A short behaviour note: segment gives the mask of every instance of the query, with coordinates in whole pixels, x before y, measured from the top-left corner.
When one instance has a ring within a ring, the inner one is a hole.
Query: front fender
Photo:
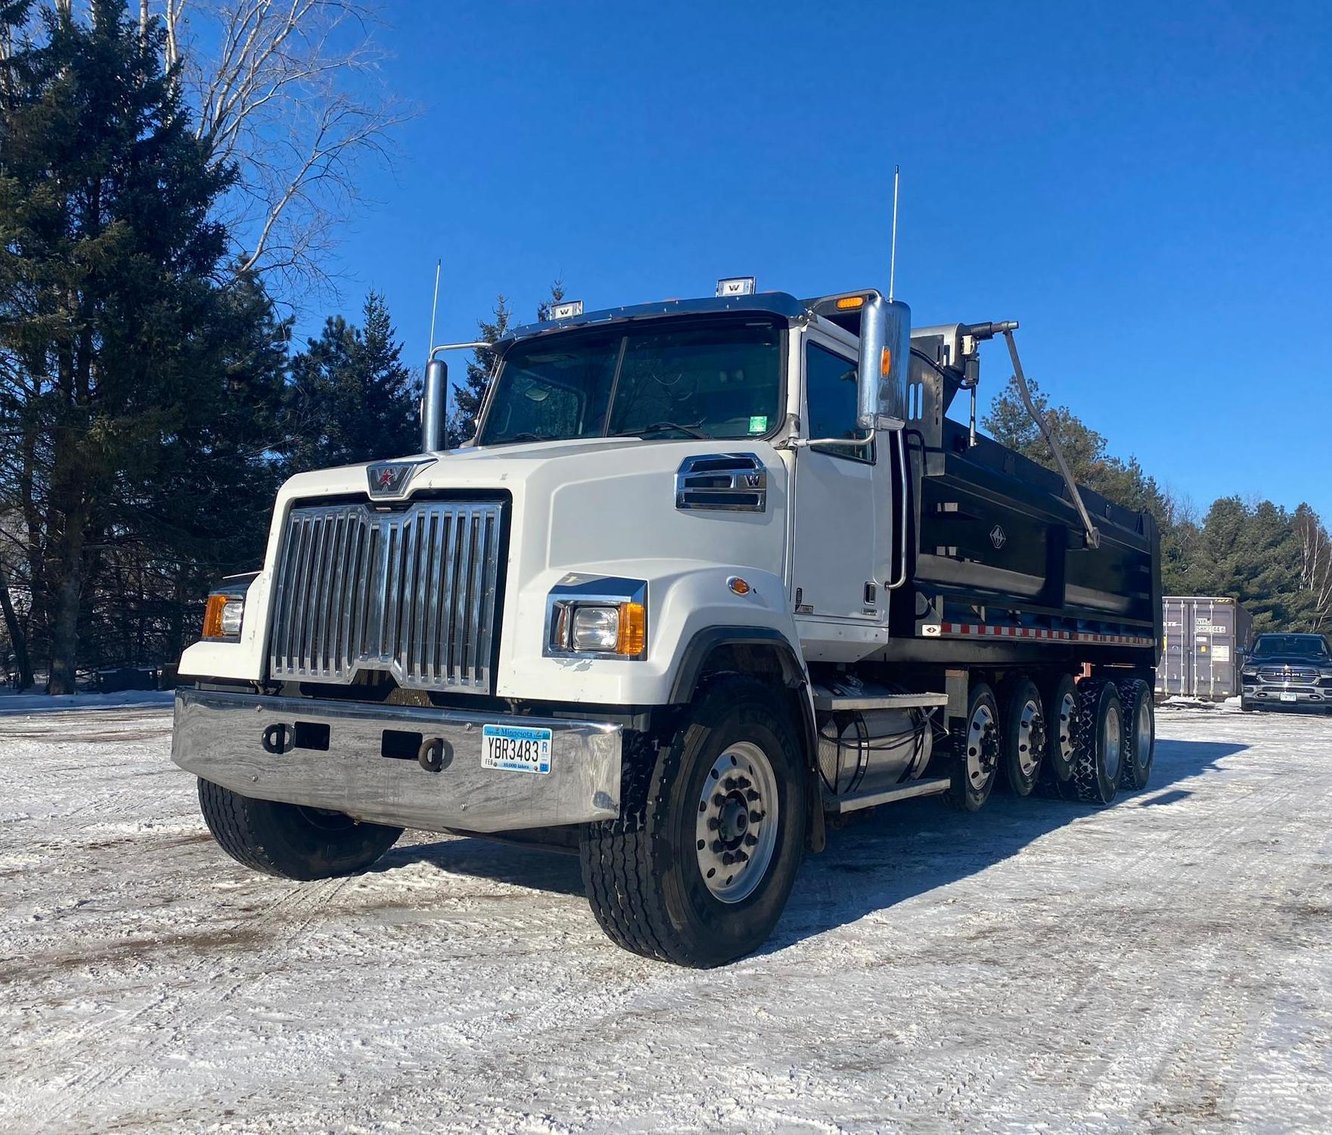
[[[546,572],[535,578],[520,599],[516,633],[520,638],[500,671],[498,693],[502,696],[615,705],[665,705],[687,700],[691,673],[702,661],[700,647],[728,641],[770,642],[787,653],[800,672],[804,671],[795,623],[786,603],[785,588],[778,575],[754,569],[664,561],[622,561],[607,565],[580,565],[571,569],[582,574],[616,576],[647,580],[647,656],[640,661],[542,657],[546,597],[565,572]],[[732,576],[741,576],[751,587],[746,595],[736,595],[727,584]]]

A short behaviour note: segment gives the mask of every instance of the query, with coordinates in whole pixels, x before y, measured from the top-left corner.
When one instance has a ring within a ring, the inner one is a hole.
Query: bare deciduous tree
[[[1305,503],[1295,511],[1294,524],[1301,548],[1301,584],[1309,595],[1312,625],[1308,628],[1313,631],[1321,630],[1332,614],[1332,540],[1317,513]]]
[[[357,171],[364,163],[385,160],[391,130],[409,115],[405,104],[386,89],[378,72],[385,55],[373,39],[370,10],[350,0],[153,0],[165,29],[166,63],[179,67],[183,90],[196,115],[196,131],[218,160],[235,166],[238,180],[226,198],[224,221],[235,241],[238,268],[280,277],[290,294],[328,280],[323,258],[334,223],[347,217],[360,198]],[[141,0],[141,14],[145,19],[150,0]]]

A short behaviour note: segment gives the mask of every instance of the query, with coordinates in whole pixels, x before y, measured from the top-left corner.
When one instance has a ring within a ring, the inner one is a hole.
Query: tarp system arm
[[[1070,493],[1072,501],[1084,525],[1087,543],[1092,548],[1099,547],[1099,531],[1093,523],[1082,499],[1080,492],[1058,443],[1032,399],[1015,343],[1013,331],[1018,325],[1014,322],[992,325],[993,330],[1002,332],[1006,340],[1020,394],[1029,414],[1049,446]]]

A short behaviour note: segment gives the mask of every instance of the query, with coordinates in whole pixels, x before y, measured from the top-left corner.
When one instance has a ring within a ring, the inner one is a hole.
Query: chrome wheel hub
[[[1073,730],[1077,709],[1077,701],[1075,693],[1069,692],[1064,695],[1060,702],[1058,716],[1058,740],[1060,757],[1066,764],[1072,760],[1073,750]]]
[[[1104,762],[1107,778],[1112,781],[1117,781],[1120,772],[1121,760],[1121,747],[1122,729],[1120,708],[1116,705],[1112,705],[1106,714],[1103,735],[1105,761]]]
[[[966,773],[970,786],[978,792],[993,775],[998,763],[1000,744],[997,726],[993,712],[987,704],[977,705],[969,722],[966,740]]]
[[[774,854],[777,839],[779,798],[776,777],[769,759],[759,746],[750,742],[738,742],[727,747],[714,762],[706,777],[699,800],[695,830],[697,862],[704,882],[711,894],[724,903],[738,903],[749,897],[764,879]]]
[[[1024,779],[1029,780],[1034,776],[1045,748],[1046,740],[1045,724],[1039,703],[1034,701],[1027,701],[1022,705],[1017,724],[1017,758],[1018,770]]]

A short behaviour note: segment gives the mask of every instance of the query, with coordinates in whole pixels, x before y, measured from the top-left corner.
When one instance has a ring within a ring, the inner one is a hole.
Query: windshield
[[[485,421],[476,441],[477,445],[608,436],[739,438],[767,435],[781,423],[783,323],[750,318],[716,317],[704,320],[676,321],[566,332],[516,343],[505,355]]]
[[[1281,655],[1328,656],[1329,652],[1326,639],[1320,635],[1302,634],[1280,635],[1269,634],[1258,636],[1253,649],[1253,657]]]

